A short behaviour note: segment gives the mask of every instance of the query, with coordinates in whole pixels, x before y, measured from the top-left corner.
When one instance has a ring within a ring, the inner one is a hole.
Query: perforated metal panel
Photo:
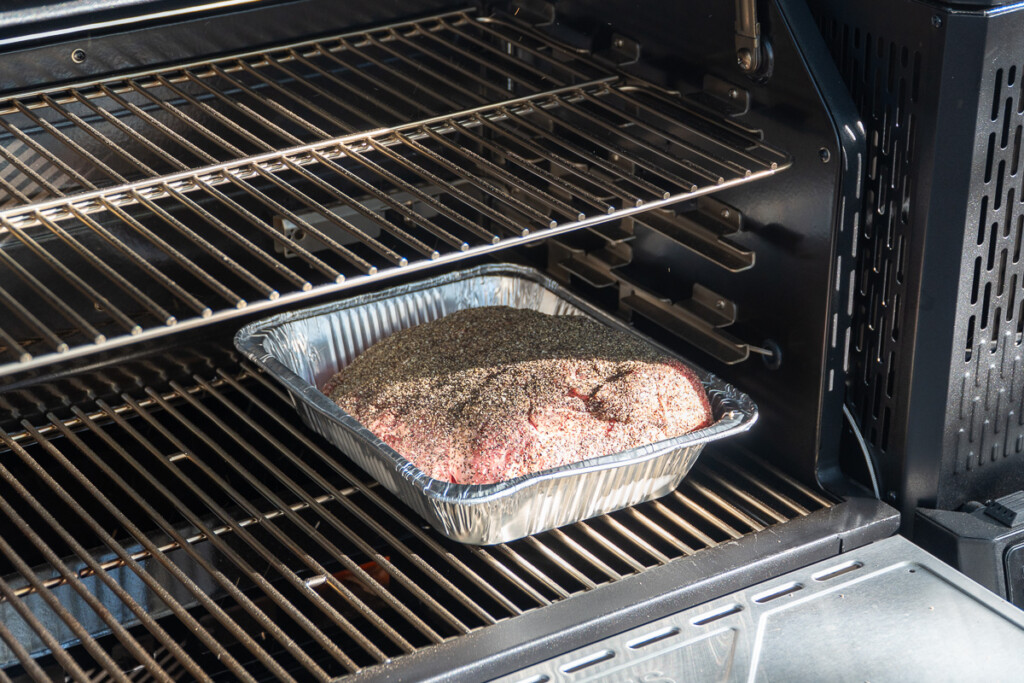
[[[980,154],[972,178],[974,221],[966,225],[963,248],[963,283],[953,357],[955,365],[949,419],[952,476],[962,478],[979,469],[1024,452],[1024,348],[1024,263],[1021,259],[1024,230],[1024,174],[1020,174],[1022,136],[1024,132],[1024,42],[1019,57],[993,60],[982,78],[982,93],[976,138]]]
[[[1024,486],[1024,467],[1015,456],[1024,451],[1024,265],[1021,260],[1024,220],[1021,148],[1024,131],[1024,4],[993,15],[908,2],[818,0],[813,3],[822,30],[863,119],[869,142],[861,231],[857,238],[857,275],[847,399],[881,469],[885,496],[909,513],[917,506],[954,508],[971,499],[987,499]]]
[[[906,360],[899,348],[906,311],[907,254],[912,247],[910,226],[913,220],[911,197],[914,190],[909,172],[914,154],[921,95],[922,51],[831,18],[823,22],[823,29],[846,82],[861,113],[867,130],[868,154],[863,201],[862,221],[855,239],[856,288],[854,293],[849,391],[866,439],[884,453],[888,449],[894,413],[898,411],[902,396],[897,378]]]

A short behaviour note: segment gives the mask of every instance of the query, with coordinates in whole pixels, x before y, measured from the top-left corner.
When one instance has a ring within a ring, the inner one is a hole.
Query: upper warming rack
[[[763,177],[789,165],[789,156],[676,96],[630,79],[588,54],[557,44],[530,26],[458,12],[338,37],[9,97],[0,101],[0,311],[0,337],[0,372],[49,362],[54,354],[75,355],[258,308],[615,219]]]

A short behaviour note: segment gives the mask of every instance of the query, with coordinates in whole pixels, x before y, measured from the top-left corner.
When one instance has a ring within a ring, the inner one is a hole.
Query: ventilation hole
[[[1011,166],[1010,175],[1015,177],[1019,169],[1021,146],[1022,131],[1024,131],[1024,126],[1018,125],[1014,135],[1013,149],[1011,159]]]
[[[986,270],[990,272],[993,270],[995,263],[995,257],[996,247],[998,243],[998,236],[999,222],[993,222],[990,227],[990,232],[988,248],[988,254],[986,266]]]
[[[1003,238],[1007,237],[1010,235],[1013,218],[1012,214],[1014,201],[1016,197],[1016,188],[1011,188],[1007,195],[1007,217],[1003,224]]]
[[[627,646],[631,649],[639,649],[661,642],[678,634],[681,631],[676,627],[666,627],[644,635],[627,643]]]
[[[561,669],[562,672],[567,674],[574,673],[614,658],[615,654],[612,650],[603,650],[589,655],[564,665]]]
[[[527,679],[523,679],[517,683],[549,683],[551,680],[551,678],[545,674],[538,674]]]
[[[1007,252],[1005,249],[1000,252],[998,273],[997,280],[997,297],[1002,296],[1005,290],[1006,273],[1007,263]]]
[[[901,50],[900,62],[902,67],[905,68],[908,66],[909,60],[909,51],[907,46],[903,46]]]
[[[695,626],[702,626],[717,621],[733,614],[741,612],[743,608],[740,605],[732,604],[718,609],[708,614],[700,616],[690,622]]]
[[[892,304],[892,328],[890,334],[890,338],[895,342],[899,340],[901,323],[901,296],[897,293],[893,295]]]
[[[917,129],[916,122],[917,118],[914,113],[909,113],[907,119],[907,124],[905,133],[906,139],[905,149],[906,151],[906,161],[908,164],[911,162],[913,154],[913,150],[916,149],[916,143]]]
[[[1014,247],[1013,264],[1017,264],[1020,260],[1022,241],[1022,236],[1024,236],[1024,213],[1018,219]],[[1022,198],[1024,198],[1024,194],[1022,194]]]
[[[987,216],[989,200],[988,195],[983,196],[980,204],[978,230],[977,243],[979,246],[984,244],[985,236],[985,228],[987,224]]]
[[[997,307],[993,319],[993,323],[991,326],[991,343],[990,352],[995,353],[998,347],[997,343],[1001,326],[1002,316],[1002,311],[1001,307]]]
[[[1007,85],[1012,87],[1015,83],[1016,75],[1016,66],[1014,65],[1009,68],[1007,76]]]
[[[991,120],[996,121],[999,114],[999,103],[1001,100],[1002,80],[1003,76],[1003,69],[998,69],[996,73],[996,78],[993,95],[993,99],[991,115]]]
[[[896,369],[895,352],[890,351],[888,358],[888,369],[886,383],[886,393],[887,397],[892,398],[894,394],[894,390],[896,373]]]
[[[981,317],[979,323],[979,329],[984,330],[988,328],[989,316],[989,311],[991,303],[991,282],[985,283],[981,313]]]
[[[888,445],[891,413],[890,407],[887,405],[884,409],[882,418],[881,441],[881,445],[883,449],[887,449]]]
[[[967,329],[965,345],[965,362],[969,362],[971,360],[973,353],[973,344],[975,329],[975,316],[970,316]]]
[[[994,158],[995,144],[996,136],[994,132],[989,134],[985,170],[984,183],[987,184],[991,181]]]
[[[794,593],[804,588],[802,584],[795,582],[791,582],[754,596],[753,601],[759,604],[763,604]]]
[[[978,300],[978,295],[980,282],[981,266],[981,258],[979,255],[975,260],[973,279],[972,283],[971,304],[976,304]]]
[[[851,561],[835,567],[820,571],[812,576],[813,579],[820,582],[824,582],[857,570],[863,567],[862,563],[858,561]]]
[[[1015,308],[1015,302],[1017,294],[1017,281],[1018,275],[1015,273],[1010,276],[1010,282],[1008,290],[1008,301],[1006,307],[1006,317],[1007,321],[1012,321]]]
[[[897,284],[901,284],[904,282],[905,270],[905,239],[902,234],[897,237],[896,253],[897,257],[896,260],[897,264],[896,279]]]
[[[1005,168],[1006,164],[1005,160],[1000,160],[996,177],[996,185],[994,206],[994,210],[999,210],[1001,206],[1002,200],[1004,179],[1005,177]]]
[[[887,302],[889,299],[892,282],[891,283],[890,272],[891,264],[890,260],[886,259],[882,263],[880,278],[882,283],[881,294],[881,298],[883,302]]]
[[[1008,98],[1005,102],[1005,108],[1000,145],[1000,149],[1006,149],[1009,141],[1009,134],[1010,124],[1012,120],[1012,98]]]

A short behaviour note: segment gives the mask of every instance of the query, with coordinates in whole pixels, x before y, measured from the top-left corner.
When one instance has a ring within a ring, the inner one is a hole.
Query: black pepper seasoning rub
[[[678,436],[711,424],[711,410],[700,382],[690,369],[637,339],[582,316],[551,316],[532,310],[497,306],[468,309],[397,333],[378,341],[325,384],[322,390],[342,408],[430,477],[457,483],[486,484]]]

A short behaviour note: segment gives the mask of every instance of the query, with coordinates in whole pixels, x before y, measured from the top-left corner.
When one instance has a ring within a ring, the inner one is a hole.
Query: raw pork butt
[[[534,311],[495,306],[469,309],[397,333],[374,344],[324,385],[323,391],[343,409],[431,478],[462,484],[489,484],[678,436],[711,424],[712,413],[700,381],[690,369],[634,338],[582,316],[550,316]]]

